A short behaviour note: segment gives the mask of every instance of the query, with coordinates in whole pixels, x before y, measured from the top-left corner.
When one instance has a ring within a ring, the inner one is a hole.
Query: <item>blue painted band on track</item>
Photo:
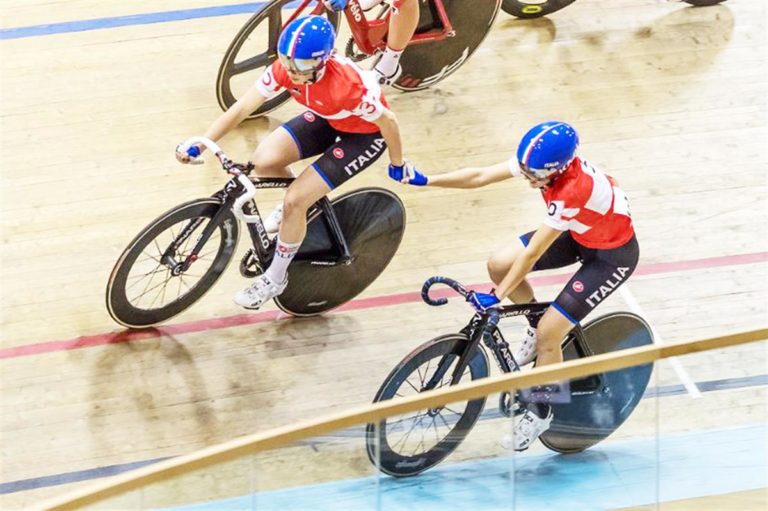
[[[0,494],[6,494],[60,485],[89,480],[116,475],[169,459],[169,457],[146,460],[131,463],[114,465],[78,471],[10,482],[0,484]]]
[[[180,21],[203,18],[224,16],[256,12],[265,6],[269,2],[250,2],[248,3],[236,4],[190,9],[101,18],[21,27],[0,29],[0,40],[16,39],[74,32],[78,32],[131,26]],[[298,2],[291,2],[283,7],[288,8],[295,6]]]

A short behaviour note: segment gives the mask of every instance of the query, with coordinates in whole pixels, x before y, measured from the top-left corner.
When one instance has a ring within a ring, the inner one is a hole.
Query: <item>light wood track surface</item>
[[[651,322],[667,343],[766,326],[768,322],[768,268],[764,258],[741,264],[735,255],[765,253],[768,118],[765,4],[740,0],[700,10],[656,0],[583,0],[546,19],[520,22],[501,12],[488,38],[464,67],[432,89],[412,94],[387,93],[403,129],[407,157],[428,174],[510,158],[521,135],[531,124],[553,118],[570,121],[581,133],[583,155],[619,180],[630,198],[644,266],[657,269],[634,277],[627,285]],[[224,50],[248,15],[243,14],[0,41],[0,227],[1,350],[120,332],[105,311],[104,288],[113,263],[136,232],[162,212],[183,201],[212,194],[225,180],[215,164],[189,168],[176,165],[172,149],[184,138],[201,133],[219,112],[214,93],[215,73]],[[459,328],[470,316],[464,304],[453,302],[441,310],[413,303],[335,313],[319,318],[277,321],[159,336],[127,343],[116,342],[80,349],[55,349],[0,360],[0,461],[3,481],[14,481],[182,454],[238,436],[368,402],[387,373],[412,348],[435,335]],[[414,189],[387,180],[383,160],[338,191],[379,185],[395,191],[406,204],[408,223],[401,249],[383,275],[361,295],[361,299],[417,291],[426,277],[442,273],[467,283],[488,282],[484,261],[491,252],[537,226],[545,213],[539,194],[515,180],[474,191]],[[126,2],[4,0],[0,27],[7,28],[211,6],[203,1]],[[758,344],[683,358],[680,364],[693,382],[765,374],[765,345]],[[213,290],[171,325],[233,317],[244,312],[232,303],[231,295],[246,284],[233,265]],[[242,126],[221,142],[231,156],[245,159],[260,138],[301,110],[291,105]],[[63,492],[77,484],[0,495],[0,507],[12,508]],[[702,416],[679,413],[670,429],[681,431],[699,428]],[[723,402],[752,402],[754,391],[734,389]],[[669,367],[658,376],[658,385],[678,385],[680,376]],[[710,258],[724,262],[688,269],[670,263]],[[628,305],[617,295],[597,310],[626,309]],[[555,297],[560,285],[538,286],[540,300]],[[282,197],[279,191],[263,193],[266,211]],[[513,323],[504,330],[513,341],[520,329]],[[765,418],[765,407],[756,402],[756,414]],[[685,405],[690,396],[674,397]]]

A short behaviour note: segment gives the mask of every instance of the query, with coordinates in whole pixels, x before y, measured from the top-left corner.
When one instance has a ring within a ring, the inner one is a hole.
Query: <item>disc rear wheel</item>
[[[501,8],[507,13],[516,17],[524,19],[528,19],[537,18],[551,14],[564,8],[573,3],[576,0],[503,0]]]
[[[339,306],[355,297],[372,283],[387,266],[399,247],[405,229],[405,210],[399,198],[388,190],[375,188],[364,188],[347,193],[333,200],[332,205],[352,257],[350,264],[330,265],[333,259],[338,258],[322,214],[318,213],[309,219],[307,233],[296,257],[288,269],[288,285],[284,292],[274,300],[283,311],[298,316],[307,316],[319,314]]]
[[[398,89],[406,91],[414,91],[426,88],[449,76],[465,63],[485,38],[498,12],[501,0],[443,0],[443,5],[454,30],[452,35],[440,41],[414,44],[408,46],[402,55],[400,61],[403,71],[401,75],[393,86]],[[442,29],[435,5],[431,1],[426,4],[422,4],[417,32],[425,32]]]
[[[609,436],[627,419],[642,398],[651,376],[653,364],[646,364],[575,380],[570,383],[571,396],[570,403],[552,403],[554,417],[551,427],[540,436],[542,443],[552,450],[563,453],[579,452],[596,444]],[[583,328],[585,342],[592,355],[596,355],[653,344],[653,336],[649,325],[637,315],[624,312],[617,312],[600,317],[586,324]],[[572,360],[579,356],[576,349],[566,342],[564,352],[564,360]]]

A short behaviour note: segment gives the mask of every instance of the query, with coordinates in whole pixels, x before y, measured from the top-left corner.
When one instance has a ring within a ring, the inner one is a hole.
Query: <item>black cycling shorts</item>
[[[311,165],[333,190],[375,162],[387,148],[386,143],[380,132],[368,134],[342,132],[333,128],[327,120],[309,111],[308,111],[291,119],[282,126],[294,139],[298,147],[301,159],[322,155]]]
[[[600,303],[629,278],[636,268],[639,257],[639,246],[635,236],[622,246],[612,249],[593,249],[585,247],[574,240],[569,231],[564,231],[553,243],[534,265],[533,271],[564,267],[580,261],[582,265],[572,277],[554,301],[552,305],[574,324],[582,320]],[[526,247],[535,230],[519,237]]]

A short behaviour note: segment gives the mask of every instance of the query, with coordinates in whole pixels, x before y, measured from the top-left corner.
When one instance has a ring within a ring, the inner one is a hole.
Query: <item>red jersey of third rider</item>
[[[548,209],[545,225],[561,231],[570,230],[575,241],[588,248],[599,249],[610,249],[619,247],[629,241],[634,234],[627,197],[614,179],[593,167],[586,161],[576,157],[565,172],[555,179],[550,186],[543,189],[542,194]],[[515,168],[518,162],[513,158]]]
[[[314,113],[328,120],[331,126],[340,131],[350,133],[375,133],[380,129],[372,122],[379,118],[388,106],[373,71],[363,71],[347,59],[332,55],[325,64],[323,74],[317,82],[312,84],[296,84],[291,81],[282,63],[278,60],[265,70],[256,85],[260,93],[268,99],[287,89],[296,101],[306,106]]]

